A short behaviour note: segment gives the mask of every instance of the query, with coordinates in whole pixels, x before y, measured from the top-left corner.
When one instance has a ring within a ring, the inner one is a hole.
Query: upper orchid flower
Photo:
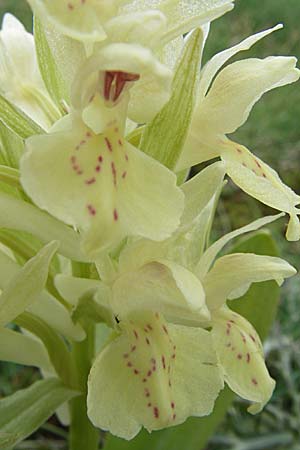
[[[178,170],[218,156],[226,163],[226,169],[228,174],[236,184],[253,197],[274,208],[288,213],[291,217],[287,231],[287,240],[298,240],[300,236],[300,226],[297,216],[300,212],[295,206],[300,203],[300,197],[283,183],[276,172],[255,156],[246,148],[229,140],[226,135],[234,132],[246,121],[252,108],[264,93],[279,86],[283,86],[298,80],[300,71],[295,68],[296,59],[288,57],[271,57],[264,59],[247,59],[233,63],[225,68],[214,78],[217,73],[227,60],[240,51],[249,49],[253,44],[281,26],[256,34],[243,41],[239,44],[214,56],[202,70],[199,92],[199,97],[187,142],[177,166]]]
[[[45,129],[48,129],[60,116],[59,112],[49,96],[39,71],[35,50],[33,36],[25,30],[24,26],[11,14],[5,14],[0,35],[0,92],[10,101],[26,113],[30,117]]]
[[[150,107],[159,105],[170,85],[170,71],[155,59],[151,52],[142,47],[129,44],[110,44],[86,63],[87,73],[84,68],[74,85],[73,96],[73,109],[69,116],[56,123],[50,134],[35,136],[27,140],[26,146],[27,150],[21,162],[21,178],[24,188],[37,205],[65,222],[78,228],[86,233],[85,250],[94,257],[99,252],[117,243],[124,237],[130,235],[140,235],[155,240],[165,239],[177,228],[183,208],[183,194],[176,185],[176,176],[164,167],[135,148],[124,139],[124,130],[131,93],[135,83],[151,86],[149,103]]]
[[[122,36],[121,41],[125,42],[132,41],[133,36],[138,37],[132,31],[139,19],[143,23],[143,16],[147,17],[148,13],[157,12],[166,17],[168,24],[164,31],[163,40],[166,43],[190,30],[222,15],[233,7],[232,0],[216,0],[210,1],[162,0],[156,1],[130,0],[28,0],[35,13],[58,29],[61,33],[88,44],[99,42],[114,36]],[[144,39],[143,33],[139,33],[139,38]],[[150,21],[146,20],[148,26]],[[151,24],[155,26],[155,21]]]

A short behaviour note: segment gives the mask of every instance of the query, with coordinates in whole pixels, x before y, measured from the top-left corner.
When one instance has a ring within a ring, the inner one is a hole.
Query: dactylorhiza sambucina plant
[[[43,379],[28,388],[0,401],[0,448],[10,448],[27,437],[55,412],[63,423],[70,425],[70,449],[98,449],[99,429],[128,440],[134,438],[144,426],[149,432],[181,424],[190,416],[208,416],[213,413],[215,402],[225,385],[250,403],[249,412],[259,413],[272,394],[275,383],[266,369],[261,341],[252,324],[246,318],[230,309],[231,301],[244,295],[253,283],[275,280],[279,285],[297,271],[279,257],[235,252],[217,257],[225,245],[238,236],[255,231],[287,213],[291,216],[286,235],[289,240],[299,240],[299,197],[281,181],[278,174],[244,147],[226,137],[244,123],[257,100],[268,90],[297,81],[299,75],[295,58],[278,56],[264,59],[245,59],[220,68],[237,52],[246,49],[281,26],[256,34],[237,45],[216,55],[202,68],[201,61],[210,23],[234,6],[229,0],[193,1],[55,1],[29,0],[35,14],[33,38],[13,16],[5,15],[0,36],[0,134],[1,138],[0,195],[1,286],[0,309],[0,359],[39,368]],[[209,246],[210,232],[226,174],[246,192],[283,213],[260,219],[228,234]],[[217,157],[221,158],[187,182],[190,166]]]

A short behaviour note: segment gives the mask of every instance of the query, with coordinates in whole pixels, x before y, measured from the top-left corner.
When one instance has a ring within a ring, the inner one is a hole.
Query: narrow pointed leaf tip
[[[4,289],[0,298],[0,325],[4,325],[16,318],[20,314],[30,305],[33,304],[44,287],[48,276],[49,265],[53,256],[57,250],[59,245],[58,241],[53,241],[47,245],[35,256],[28,261],[20,271],[8,284]]]
[[[189,129],[196,98],[197,84],[202,55],[203,39],[203,31],[200,29],[194,31],[186,40],[182,55],[178,64],[173,83],[172,90],[172,95],[169,101],[154,119],[144,130],[140,147],[142,151],[153,157],[161,162],[166,166],[173,169],[181,153]]]
[[[28,388],[19,391],[12,395],[0,400],[0,440],[1,450],[8,450],[15,446],[34,432],[63,404],[80,394],[78,392],[68,389],[57,378],[49,378],[49,379],[38,381]]]

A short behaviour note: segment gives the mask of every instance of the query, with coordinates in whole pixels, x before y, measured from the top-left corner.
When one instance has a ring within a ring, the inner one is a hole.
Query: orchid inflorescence
[[[0,359],[37,367],[51,392],[56,388],[57,400],[43,417],[45,421],[55,410],[63,423],[72,425],[74,410],[66,406],[79,396],[84,397],[89,419],[94,426],[125,439],[132,439],[144,426],[149,432],[182,423],[190,416],[206,416],[212,413],[215,402],[226,383],[233,391],[250,403],[249,412],[258,413],[271,397],[275,383],[266,368],[261,340],[251,323],[230,308],[231,300],[245,295],[252,283],[274,280],[279,284],[297,272],[290,264],[277,257],[251,253],[231,253],[219,255],[230,241],[246,233],[252,233],[288,213],[287,240],[300,240],[299,210],[300,197],[283,183],[276,172],[244,146],[227,137],[245,123],[252,108],[265,92],[297,81],[300,75],[295,58],[280,56],[244,59],[226,64],[237,53],[248,49],[282,25],[260,32],[217,54],[202,66],[201,61],[211,22],[232,9],[232,0],[28,0],[34,14],[34,37],[10,14],[5,15],[0,36],[0,114],[1,158],[0,175],[1,243]],[[257,220],[220,238],[209,246],[210,231],[226,175],[247,194],[281,213]],[[1,427],[0,431],[8,442],[6,449],[28,436],[39,424],[37,419],[31,429],[14,434],[9,424]],[[188,175],[192,166],[212,160],[210,164],[189,180]],[[79,376],[81,359],[89,361],[86,378]],[[86,343],[92,341],[92,352],[88,356]]]

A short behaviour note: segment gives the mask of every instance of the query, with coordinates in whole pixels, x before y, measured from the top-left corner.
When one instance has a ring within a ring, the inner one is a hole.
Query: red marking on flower
[[[100,154],[98,157],[98,160],[101,164],[103,162],[103,158]]]
[[[123,143],[121,139],[119,139],[118,142],[119,146],[123,146]]]
[[[85,184],[88,185],[94,184],[96,182],[96,178],[94,177],[91,178],[87,180],[85,180]]]
[[[152,332],[153,328],[150,324],[147,324],[146,326],[150,332],[151,330]]]
[[[125,154],[125,159],[128,163],[129,159],[129,158],[127,154]]]
[[[229,322],[230,323],[236,324],[236,322],[232,319],[230,319]]]
[[[73,11],[74,9],[74,5],[72,3],[68,3],[67,6],[69,10],[69,11]]]
[[[153,410],[154,416],[155,418],[159,418],[159,409],[156,407],[154,407]]]
[[[243,161],[242,165],[247,168],[246,162],[245,164]]]
[[[80,145],[77,145],[75,148],[76,152],[77,151],[80,149]]]
[[[150,360],[152,364],[156,364],[156,362],[155,358],[151,358],[151,360]]]
[[[230,328],[227,328],[226,330],[226,334],[229,335],[230,335]]]
[[[96,214],[96,209],[91,205],[87,205],[87,208],[90,214],[90,215],[95,216]]]
[[[132,367],[132,363],[130,361],[127,363],[127,367]]]
[[[122,175],[122,178],[125,179],[127,175],[127,173],[125,170]]]
[[[242,150],[241,149],[237,147],[237,149],[236,147],[237,152],[241,154],[242,152]]]
[[[173,414],[173,420],[177,419],[176,418],[176,414]]]
[[[226,347],[229,348],[231,347],[231,343],[230,342],[226,344]]]
[[[173,402],[171,402],[171,408],[174,409],[175,407],[175,403]]]
[[[155,372],[156,370],[156,366],[152,366],[152,371]]]
[[[145,378],[144,377],[142,381],[143,383],[147,382],[147,379]]]
[[[124,354],[123,355],[123,356],[125,359],[129,357],[129,355],[130,354],[126,353]]]
[[[113,177],[113,181],[115,188],[117,184],[117,173],[116,168],[114,162],[111,163],[111,168]]]
[[[257,165],[260,169],[262,167],[260,163],[255,159],[256,166]]]
[[[137,369],[134,369],[134,374],[137,374],[135,375],[139,374],[139,371]]]
[[[113,81],[114,81],[114,72],[109,72],[108,70],[105,74],[104,81],[104,96],[106,100],[109,100],[110,98],[110,93]]]
[[[137,74],[135,74],[118,71],[106,71],[104,79],[104,96],[106,100],[111,100],[116,102],[120,96],[127,82],[137,81],[141,77]]]
[[[246,355],[246,359],[247,363],[250,363],[250,358],[251,360],[250,355],[248,352]]]
[[[237,359],[241,360],[242,358],[242,354],[239,353],[237,356]]]
[[[138,334],[136,330],[133,330],[134,335],[137,340],[138,338]]]
[[[176,358],[176,354],[174,352],[171,356],[172,359],[175,359]]]
[[[118,212],[115,208],[113,212],[114,221],[118,221],[118,216],[119,218],[118,213]]]
[[[100,167],[99,165],[95,167],[95,171],[98,172],[102,171],[101,170],[101,165]]]
[[[150,402],[146,405],[149,407],[153,406],[152,405],[152,403]]]
[[[90,97],[89,102],[90,103],[92,103],[95,97],[95,94],[94,94]]]
[[[84,146],[82,145],[86,144],[86,140],[82,140],[80,143],[80,146]]]
[[[149,389],[146,388],[144,389],[145,395],[147,398],[150,397],[150,393]]]
[[[112,145],[110,141],[106,136],[105,138],[105,142],[107,147],[110,152],[114,151],[113,150],[113,149]]]
[[[148,338],[145,338],[145,340],[148,346],[149,344],[150,346],[150,342]]]
[[[152,375],[152,371],[150,369],[147,373],[147,377],[150,377]]]
[[[258,384],[257,380],[254,378],[252,378],[251,381],[253,385],[257,386]]]
[[[171,387],[172,386],[170,378],[168,382],[169,387]]]
[[[254,336],[250,334],[251,335],[249,335],[251,339],[255,344],[256,342],[256,340]]]
[[[262,173],[262,175],[264,178],[268,178],[267,177],[265,173]]]
[[[131,352],[134,352],[136,349],[136,345],[135,345],[131,347]]]
[[[240,334],[242,338],[243,343],[245,343],[246,345],[247,340],[246,342],[246,337],[245,336],[241,331]]]
[[[165,325],[162,326],[162,327],[165,333],[168,335],[168,331]]]
[[[163,355],[161,359],[162,361],[163,368],[165,371],[166,367],[165,358]]]
[[[75,164],[76,162],[76,156],[71,156],[70,160],[72,164]]]

